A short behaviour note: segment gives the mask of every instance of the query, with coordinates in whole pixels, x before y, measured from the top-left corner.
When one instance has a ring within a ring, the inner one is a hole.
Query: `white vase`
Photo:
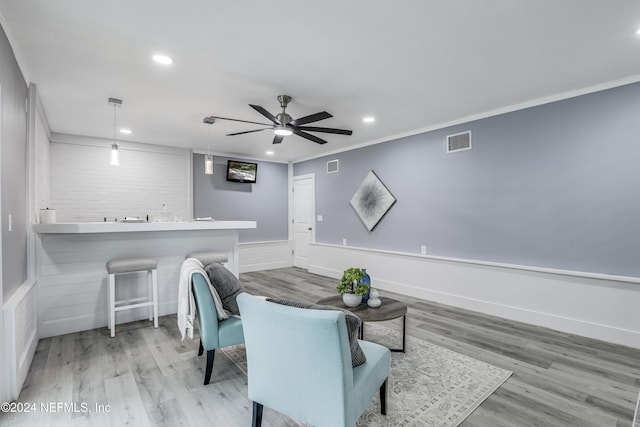
[[[354,294],[352,293],[343,293],[342,297],[344,304],[348,307],[356,307],[361,303],[362,297]]]
[[[372,308],[376,308],[381,306],[381,300],[378,298],[371,298],[367,301],[367,305]]]

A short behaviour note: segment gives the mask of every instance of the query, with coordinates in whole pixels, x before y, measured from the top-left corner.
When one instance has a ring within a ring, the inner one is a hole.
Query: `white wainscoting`
[[[347,267],[356,266],[366,268],[371,277],[373,287],[518,321],[637,348],[640,347],[640,279],[544,269],[527,269],[521,266],[510,266],[423,256],[324,244],[311,244],[309,272],[337,278]]]
[[[10,400],[17,399],[21,390],[34,356],[38,340],[37,327],[37,298],[36,283],[33,279],[22,284],[7,302],[3,305],[4,327],[4,332],[7,348],[5,354],[7,366],[7,385]]]
[[[239,268],[241,273],[289,267],[293,265],[292,251],[293,247],[292,241],[273,241],[242,243],[239,244]]]

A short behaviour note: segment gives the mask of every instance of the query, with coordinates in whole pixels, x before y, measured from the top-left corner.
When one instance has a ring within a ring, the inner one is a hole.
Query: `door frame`
[[[289,239],[291,243],[292,252],[291,261],[293,266],[294,257],[293,250],[295,247],[294,219],[293,215],[294,209],[294,201],[295,203],[293,188],[294,190],[294,182],[300,180],[307,179],[311,179],[311,191],[312,193],[310,199],[312,204],[311,209],[311,222],[312,226],[310,244],[316,243],[316,213],[315,180],[315,173],[304,174],[293,176],[292,168],[290,168],[291,178],[290,190],[289,192],[290,198],[289,221]]]

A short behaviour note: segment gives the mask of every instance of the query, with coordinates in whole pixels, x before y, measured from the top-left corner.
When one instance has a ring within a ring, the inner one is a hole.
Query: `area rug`
[[[399,426],[457,426],[511,376],[511,372],[413,337],[406,336],[406,353],[392,352],[391,372],[388,383],[387,416],[382,416],[379,411],[379,399],[377,395],[357,423],[358,427]],[[401,342],[400,332],[374,323],[366,323],[365,328],[365,339],[395,348],[399,347]],[[222,348],[222,353],[228,358],[246,375],[246,357],[244,345]]]

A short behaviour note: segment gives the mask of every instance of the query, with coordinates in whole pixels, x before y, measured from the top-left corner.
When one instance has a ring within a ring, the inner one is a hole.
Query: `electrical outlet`
[[[348,239],[344,238],[342,240],[342,245],[345,246],[347,245],[347,240]]]
[[[324,218],[323,220],[323,215],[317,215],[317,221],[319,222],[323,222]]]
[[[426,255],[426,245],[421,245],[420,251],[421,255]]]

